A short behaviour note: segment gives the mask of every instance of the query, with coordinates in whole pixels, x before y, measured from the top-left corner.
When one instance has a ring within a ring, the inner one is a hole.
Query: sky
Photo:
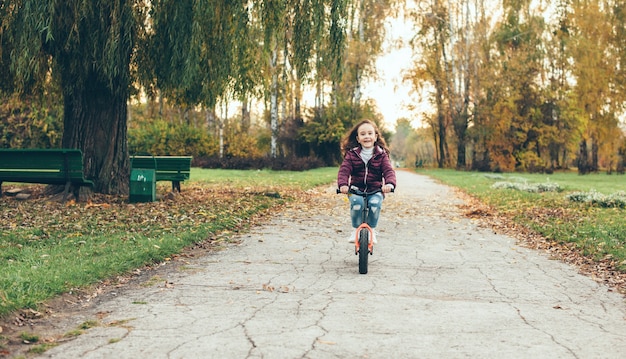
[[[411,84],[402,81],[403,73],[412,66],[412,51],[408,46],[408,42],[413,34],[414,30],[411,23],[406,22],[401,18],[388,21],[387,34],[382,54],[376,64],[378,75],[378,79],[365,82],[363,90],[363,97],[374,99],[380,112],[383,116],[386,124],[391,129],[395,128],[396,119],[405,118],[409,119],[414,127],[420,127],[418,114],[408,110],[407,105],[417,101],[417,96],[411,93]],[[401,48],[392,46],[399,41],[406,45]]]
[[[362,85],[362,100],[373,99],[376,103],[378,110],[383,116],[387,129],[394,130],[397,119],[404,118],[410,119],[413,127],[421,127],[420,114],[407,108],[411,103],[416,104],[418,95],[411,93],[411,84],[402,81],[403,73],[412,66],[412,50],[408,47],[408,42],[414,33],[413,25],[403,19],[402,14],[397,18],[387,20],[386,38],[383,47],[383,51],[376,63],[378,75],[377,79],[366,79]],[[304,106],[314,106],[314,89],[307,89],[304,94],[302,101]],[[229,117],[233,115],[240,105],[231,104],[228,109]],[[393,45],[399,42],[406,44],[401,49]],[[421,105],[419,111],[427,109],[427,105]]]

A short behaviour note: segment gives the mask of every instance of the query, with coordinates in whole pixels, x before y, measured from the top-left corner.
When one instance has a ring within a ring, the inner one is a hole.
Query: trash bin
[[[131,169],[130,182],[129,201],[130,203],[143,202],[153,202],[156,198],[156,178],[154,169]]]

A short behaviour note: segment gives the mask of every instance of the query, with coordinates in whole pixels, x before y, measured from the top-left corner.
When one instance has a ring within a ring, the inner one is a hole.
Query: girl
[[[356,186],[359,190],[370,192],[380,188],[383,193],[377,193],[369,197],[370,211],[368,215],[368,223],[370,227],[375,228],[378,222],[384,194],[392,191],[396,185],[396,177],[389,156],[389,150],[384,139],[380,135],[379,131],[375,123],[369,120],[362,120],[353,127],[342,140],[341,146],[344,157],[338,173],[337,183],[341,193],[348,194],[351,186]],[[350,195],[350,214],[353,228],[357,228],[361,223],[364,200],[362,196]],[[350,236],[350,242],[354,241],[356,234]],[[372,240],[377,243],[375,233]]]

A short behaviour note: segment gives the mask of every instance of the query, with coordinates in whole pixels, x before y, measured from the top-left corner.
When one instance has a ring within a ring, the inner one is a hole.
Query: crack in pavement
[[[186,268],[163,274],[164,280],[150,287],[130,290],[99,304],[93,312],[106,312],[109,323],[131,317],[133,327],[120,341],[109,342],[105,340],[120,335],[119,328],[105,327],[90,331],[43,354],[47,358],[128,358],[146,357],[157,358],[223,357],[270,358],[422,357],[471,358],[479,357],[622,358],[626,350],[626,309],[623,297],[577,273],[576,269],[530,249],[517,246],[514,239],[497,233],[477,220],[464,217],[460,207],[463,203],[452,190],[426,177],[399,170],[397,192],[386,197],[378,228],[379,240],[370,259],[368,275],[358,274],[354,245],[348,244],[346,238],[351,229],[347,201],[330,186],[315,193],[307,207],[295,205],[278,213],[268,222],[234,238],[239,244],[201,258],[190,259]]]

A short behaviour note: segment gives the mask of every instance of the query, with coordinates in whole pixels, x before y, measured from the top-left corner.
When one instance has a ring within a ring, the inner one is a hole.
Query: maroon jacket
[[[369,161],[366,167],[364,162],[360,156],[361,146],[352,149],[347,152],[341,165],[338,173],[337,182],[338,188],[345,185],[350,186],[354,185],[362,191],[372,191],[380,188],[385,184],[391,184],[396,188],[396,177],[388,155],[381,147],[376,146],[372,157]]]

